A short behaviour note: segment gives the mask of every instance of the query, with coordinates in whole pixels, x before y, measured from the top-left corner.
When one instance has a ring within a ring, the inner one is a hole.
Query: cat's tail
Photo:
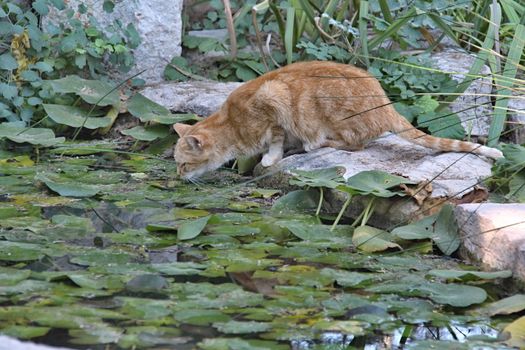
[[[468,152],[496,159],[504,157],[503,156],[502,152],[494,148],[488,147],[475,143],[431,136],[419,130],[407,121],[403,116],[399,115],[401,118],[396,118],[396,122],[391,131],[394,132],[401,137],[409,141],[422,146],[443,151]]]

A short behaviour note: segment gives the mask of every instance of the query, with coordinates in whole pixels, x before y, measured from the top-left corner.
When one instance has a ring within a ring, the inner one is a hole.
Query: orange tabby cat
[[[494,158],[503,157],[499,150],[468,142],[433,137],[414,128],[404,117],[397,113],[378,81],[363,70],[350,65],[328,62],[313,61],[292,64],[265,74],[243,85],[231,93],[219,111],[192,126],[178,123],[173,126],[180,137],[175,149],[175,158],[178,164],[178,173],[184,178],[194,178],[208,171],[216,169],[227,161],[242,155],[247,156],[263,153],[261,164],[266,167],[274,164],[282,158],[285,141],[302,144],[304,150],[309,151],[322,147],[330,147],[347,150],[363,149],[365,142],[386,132],[391,131],[416,144],[443,151],[470,152]]]

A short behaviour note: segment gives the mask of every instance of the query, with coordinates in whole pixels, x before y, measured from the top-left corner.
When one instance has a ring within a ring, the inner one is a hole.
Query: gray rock
[[[491,72],[488,66],[484,66],[478,74],[484,77],[476,79],[470,84],[469,88],[450,105],[450,109],[458,114],[467,133],[474,136],[487,136],[490,126],[492,114],[492,107],[490,97],[492,91]],[[446,72],[454,73],[451,78],[459,82],[465,80],[465,73],[467,73],[475,61],[476,57],[467,53],[456,50],[449,50],[441,52],[431,54],[435,67]],[[472,79],[468,76],[467,79]]]
[[[521,144],[525,143],[525,94],[520,94],[514,93],[515,97],[509,99],[508,106],[508,121],[510,122],[508,128],[514,131],[511,134],[514,143]]]
[[[445,199],[457,200],[474,191],[485,191],[480,185],[480,180],[491,175],[491,164],[489,160],[471,154],[450,152],[440,153],[411,143],[395,135],[387,133],[368,144],[364,150],[351,152],[326,148],[319,149],[309,153],[293,155],[285,158],[274,166],[264,169],[259,166],[256,170],[256,175],[261,176],[260,185],[271,187],[287,188],[291,169],[306,170],[342,166],[347,170],[344,175],[345,179],[364,170],[379,170],[405,177],[417,183],[423,183],[432,179],[432,187],[430,191],[420,193],[427,205],[417,204],[415,200],[409,197],[376,200],[376,212],[369,223],[384,228],[434,213],[445,203]],[[327,193],[328,210],[338,211],[346,198],[345,193],[333,190]],[[367,199],[351,203],[346,215],[354,218],[360,213],[366,203]]]
[[[41,345],[30,342],[23,342],[13,338],[1,335],[0,336],[0,350],[72,350],[70,349],[66,348],[48,347],[50,346]]]
[[[188,82],[159,84],[155,86],[147,87],[141,91],[143,95],[174,112],[185,112],[194,113],[201,116],[207,116],[218,110],[232,91],[243,84],[241,83],[221,83],[210,81],[190,81]]]
[[[455,214],[459,226],[462,243],[460,253],[463,257],[480,263],[490,269],[508,269],[513,271],[513,276],[524,285],[525,281],[525,204],[503,204],[485,203],[483,204],[463,204],[456,207]]]
[[[183,0],[177,0],[170,1],[154,0],[117,1],[113,12],[109,14],[102,9],[103,1],[95,0],[69,0],[68,8],[76,9],[80,3],[88,7],[88,11],[105,29],[118,20],[122,22],[124,27],[130,23],[134,25],[142,39],[141,43],[133,52],[135,60],[135,65],[130,72],[116,76],[117,80],[127,78],[140,71],[147,70],[139,76],[148,83],[155,83],[163,81],[164,68],[172,58],[181,54],[181,45],[182,25],[181,14]],[[49,22],[59,23],[66,15],[66,11],[52,11],[44,23]],[[79,19],[88,24],[87,16],[83,15]]]

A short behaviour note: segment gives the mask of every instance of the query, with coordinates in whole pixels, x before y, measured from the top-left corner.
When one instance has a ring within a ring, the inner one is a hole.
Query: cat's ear
[[[182,137],[191,127],[191,125],[181,123],[177,123],[173,125],[174,130],[176,131],[178,135]]]
[[[189,146],[195,151],[202,151],[202,142],[199,138],[198,136],[186,136],[188,137],[184,137],[184,138],[188,145]]]

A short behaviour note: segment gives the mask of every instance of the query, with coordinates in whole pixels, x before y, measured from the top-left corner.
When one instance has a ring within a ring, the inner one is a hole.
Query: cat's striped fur
[[[442,151],[470,152],[492,158],[502,157],[502,153],[496,149],[469,142],[440,138],[428,135],[414,127],[396,111],[377,80],[365,71],[351,65],[316,61],[292,64],[265,74],[245,84],[233,91],[218,111],[194,125],[175,124],[174,128],[181,137],[175,148],[175,158],[178,164],[178,173],[185,178],[192,178],[219,167],[225,162],[238,156],[263,153],[262,166],[270,166],[282,158],[285,139],[289,142],[302,144],[304,150],[308,151],[322,147],[330,147],[347,150],[359,150],[369,140],[390,131],[416,144]]]

